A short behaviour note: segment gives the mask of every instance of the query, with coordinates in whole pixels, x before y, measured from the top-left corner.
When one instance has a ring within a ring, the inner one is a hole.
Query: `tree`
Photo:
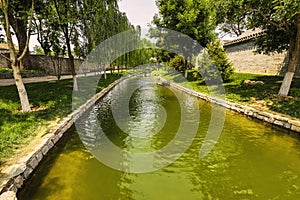
[[[57,35],[58,29],[57,25],[55,23],[56,20],[52,19],[54,15],[54,10],[52,5],[50,1],[36,0],[35,12],[34,21],[34,27],[37,37],[37,39],[41,46],[44,52],[44,54],[50,56],[52,44],[53,42],[49,40],[51,40],[51,36],[56,35]],[[52,33],[55,32],[55,34]]]
[[[201,59],[198,64],[199,65],[199,69],[198,69],[204,80],[211,80],[218,81],[219,77],[218,73],[215,72],[213,66],[216,66],[224,82],[225,81],[229,81],[230,77],[233,72],[233,68],[232,63],[230,63],[220,43],[220,41],[215,41],[207,45],[207,49],[206,50],[203,54]]]
[[[174,30],[182,33],[187,35],[197,41],[202,47],[206,47],[212,42],[216,40],[216,36],[215,31],[217,22],[215,18],[215,10],[210,3],[206,0],[157,0],[156,3],[159,9],[159,15],[154,16],[153,22],[157,27],[162,28],[166,28]],[[192,44],[180,44],[184,46],[179,47],[184,51],[192,51]],[[185,58],[185,76],[187,79],[187,72],[189,63],[192,58]],[[227,66],[228,59],[223,59],[224,64],[221,66]],[[164,38],[165,41],[171,38]],[[193,52],[197,54],[201,52]],[[182,55],[185,57],[187,55]]]
[[[258,52],[268,54],[274,52],[282,52],[287,50],[289,58],[287,72],[286,72],[280,89],[278,93],[279,96],[287,96],[291,85],[296,68],[300,55],[300,6],[299,1],[291,0],[238,0],[239,4],[243,4],[242,9],[235,12],[243,13],[245,20],[247,20],[247,28],[259,28],[265,33],[254,41],[258,47]],[[231,0],[220,0],[221,3],[229,7],[235,7]],[[222,15],[227,19],[231,20],[229,13]]]
[[[23,59],[27,52],[29,43],[30,35],[30,31],[32,23],[33,14],[34,8],[34,0],[31,1],[31,8],[30,13],[29,28],[26,41],[26,44],[20,56],[17,56],[16,50],[13,43],[12,38],[12,34],[10,29],[11,27],[10,21],[12,16],[10,16],[11,10],[11,5],[8,0],[1,0],[2,19],[3,18],[4,19],[3,26],[5,30],[6,35],[9,49],[10,56],[9,60],[10,60],[16,85],[21,103],[23,113],[24,112],[28,112],[31,110],[27,94],[20,72],[20,67],[18,66],[18,62],[19,62]]]
[[[217,8],[216,11],[216,16],[218,28],[224,35],[228,34],[231,36],[240,36],[246,29],[247,31],[247,24],[246,15],[244,11],[245,10],[245,6],[242,1],[232,0],[228,0],[225,2],[221,0],[222,1],[213,1],[212,4],[212,8]]]
[[[76,34],[76,27],[78,24],[78,18],[80,17],[79,12],[79,6],[80,2],[76,0],[53,0],[54,6],[55,16],[57,20],[56,23],[61,31],[62,31],[67,49],[68,61],[72,76],[73,76],[73,89],[74,91],[78,91],[78,86],[76,76],[76,72],[74,60],[74,57],[72,53],[71,44],[72,36],[73,38]]]
[[[153,22],[157,27],[162,28],[166,28],[174,30],[180,32],[189,36],[200,43],[204,48],[208,43],[216,38],[214,31],[216,27],[215,23],[212,19],[214,13],[211,10],[209,5],[206,0],[157,0],[156,3],[159,9],[159,15],[154,16]]]
[[[11,1],[7,1],[9,5],[8,20],[9,18],[10,25],[12,28],[17,39],[19,48],[19,51],[22,52],[26,49],[26,52],[24,56],[18,62],[20,63],[20,67],[21,69],[25,69],[29,67],[31,63],[30,64],[30,59],[28,58],[29,54],[29,50],[26,46],[27,39],[28,35],[27,36],[28,24],[28,19],[30,15],[30,12],[28,12],[30,9],[32,4],[30,0],[21,0],[23,1],[17,0],[13,0]]]

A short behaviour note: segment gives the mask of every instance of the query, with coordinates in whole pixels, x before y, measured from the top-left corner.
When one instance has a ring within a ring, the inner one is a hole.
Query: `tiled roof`
[[[230,41],[225,42],[224,45],[225,46],[226,46],[237,43],[249,40],[261,35],[264,34],[264,31],[260,30],[262,29],[257,28],[253,30],[248,30],[238,37]]]

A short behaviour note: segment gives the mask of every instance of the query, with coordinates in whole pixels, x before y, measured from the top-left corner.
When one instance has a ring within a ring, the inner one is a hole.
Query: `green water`
[[[167,199],[218,199],[222,200],[231,199],[300,199],[300,139],[281,130],[276,130],[256,121],[235,113],[227,111],[225,125],[219,140],[213,150],[204,158],[199,159],[199,151],[204,140],[210,122],[212,105],[201,100],[197,100],[183,93],[179,92],[176,94],[185,98],[184,109],[189,111],[192,117],[188,120],[197,124],[198,132],[188,150],[173,163],[166,167],[154,172],[136,174],[115,170],[101,163],[87,149],[73,127],[52,151],[35,172],[31,179],[26,183],[24,188],[18,195],[19,199],[83,200],[104,199],[162,200]],[[83,119],[81,123],[86,124],[92,140],[91,145],[98,143],[97,131],[91,122],[98,121],[106,135],[115,145],[132,152],[152,152],[166,146],[174,138],[179,127],[182,112],[177,98],[171,90],[166,87],[148,84],[135,91],[130,99],[129,110],[132,120],[126,127],[127,133],[121,130],[114,120],[110,105],[118,98],[118,91],[126,91],[132,84],[146,85],[143,81],[136,79],[122,83],[96,105],[96,109],[85,115],[88,119]],[[194,116],[191,105],[193,101],[198,101],[200,112],[200,124]],[[160,111],[163,106],[167,117],[165,121],[160,120],[164,113]],[[139,163],[140,167],[146,167],[147,163]],[[82,138],[85,143],[90,138]],[[138,138],[137,133],[144,136]]]

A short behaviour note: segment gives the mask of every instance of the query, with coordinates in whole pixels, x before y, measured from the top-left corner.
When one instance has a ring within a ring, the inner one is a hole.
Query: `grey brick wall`
[[[42,70],[46,72],[48,74],[54,74],[54,70],[53,63],[52,61],[53,57],[51,57],[43,55],[30,55],[30,61],[31,65],[29,69],[36,70]],[[67,58],[61,58],[62,74],[70,74],[70,70]],[[0,57],[0,68],[3,68],[10,67],[10,63],[3,57]],[[75,66],[77,70],[81,65],[83,61],[81,60],[75,59]],[[5,55],[8,56],[10,55]]]
[[[287,65],[288,57],[286,52],[282,53],[274,53],[269,55],[259,54],[254,52],[256,48],[253,41],[250,40],[228,45],[224,44],[224,48],[231,62],[232,62],[236,72],[249,73],[265,74],[278,75],[283,75],[287,69]],[[300,76],[300,59],[299,61],[297,69],[295,76]]]

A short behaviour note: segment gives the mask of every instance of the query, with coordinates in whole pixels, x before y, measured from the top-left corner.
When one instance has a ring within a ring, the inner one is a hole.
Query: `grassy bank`
[[[278,97],[277,94],[282,83],[283,77],[278,76],[262,75],[252,74],[238,73],[234,73],[231,78],[230,82],[224,84],[226,92],[226,97],[228,101],[234,102],[242,104],[250,105],[255,108],[283,114],[284,115],[288,115],[300,119],[300,78],[294,78],[288,97]],[[166,79],[174,81],[201,93],[209,94],[207,87],[204,82],[192,77],[194,72],[190,71],[189,76],[188,83],[183,81],[179,77],[181,75],[175,75],[175,76],[168,74],[165,72],[155,72],[155,73],[163,75]],[[261,81],[265,84],[262,85],[249,85],[243,84],[243,80]]]
[[[21,148],[29,142],[33,137],[42,132],[46,133],[50,125],[54,124],[72,111],[72,79],[67,79],[58,81],[33,83],[26,84],[26,87],[29,99],[31,105],[36,111],[28,113],[22,113],[21,111],[19,99],[15,85],[9,86],[4,86],[0,87],[0,110],[1,114],[0,121],[0,164],[4,162],[13,152],[15,150]],[[112,75],[108,74],[106,80],[101,78],[99,82],[98,91],[106,87],[111,83],[119,78],[119,75]]]

